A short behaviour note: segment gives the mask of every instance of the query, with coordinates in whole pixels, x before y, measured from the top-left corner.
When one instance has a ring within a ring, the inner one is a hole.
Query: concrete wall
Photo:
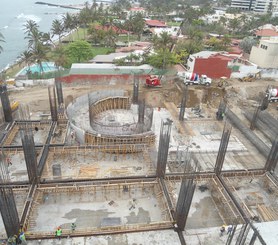
[[[240,65],[239,67],[239,71],[237,72],[232,72],[231,74],[231,78],[242,78],[247,76],[253,74],[253,75],[261,71],[257,67],[257,66]]]
[[[278,42],[269,42],[266,40],[261,40],[261,41],[258,47],[255,46],[253,47],[252,48],[249,60],[253,63],[257,64],[259,67],[264,68],[278,68]]]
[[[36,85],[50,85],[54,84],[54,78],[52,79],[47,79],[31,80],[16,80],[16,86],[19,87],[24,87]]]
[[[61,81],[64,83],[86,84],[91,85],[89,84],[95,85],[99,84],[104,85],[128,84],[133,84],[133,75],[90,75],[74,74],[72,75],[66,76],[61,78]],[[140,75],[139,78],[140,83],[145,83],[145,81],[147,77],[147,75]]]

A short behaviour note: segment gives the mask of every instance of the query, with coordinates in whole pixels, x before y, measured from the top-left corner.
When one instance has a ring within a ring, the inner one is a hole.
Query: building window
[[[190,60],[188,61],[193,62],[193,59],[191,58],[188,59]]]
[[[260,48],[261,47],[263,49],[267,50],[268,46],[261,44]]]

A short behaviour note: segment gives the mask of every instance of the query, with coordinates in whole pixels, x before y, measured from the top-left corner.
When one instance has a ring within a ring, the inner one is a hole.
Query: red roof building
[[[213,79],[215,79],[223,77],[227,77],[229,78],[231,76],[232,70],[228,68],[228,62],[234,59],[234,57],[225,56],[220,54],[216,54],[211,56],[207,58],[196,58],[194,67],[193,72],[199,74],[204,74]]]
[[[276,26],[274,26],[270,24],[266,24],[266,25],[259,27],[255,32],[256,37],[274,37],[278,36],[278,32]]]
[[[147,26],[150,28],[166,28],[167,26],[165,22],[157,20],[147,20],[145,21]]]

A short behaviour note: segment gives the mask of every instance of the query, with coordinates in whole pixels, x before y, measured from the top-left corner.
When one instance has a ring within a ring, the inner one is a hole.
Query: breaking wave
[[[26,15],[23,13],[19,14],[16,18],[18,19],[31,20],[32,20],[36,22],[37,23],[41,21],[41,18],[39,16],[33,15]]]

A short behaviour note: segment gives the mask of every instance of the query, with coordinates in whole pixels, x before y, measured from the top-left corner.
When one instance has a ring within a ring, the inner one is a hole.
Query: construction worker
[[[60,240],[61,239],[62,231],[61,227],[59,226],[56,231],[55,234],[56,237]]]
[[[225,226],[223,225],[220,229],[220,237],[223,236],[223,235],[225,231]]]
[[[15,235],[10,237],[9,238],[7,242],[9,242],[6,244],[11,245],[17,245],[17,235]]]
[[[232,230],[233,230],[233,226],[231,225],[229,225],[227,229],[227,234],[231,234]]]
[[[27,244],[24,232],[22,231],[19,235],[19,241],[20,243],[25,245],[26,244]]]
[[[76,227],[76,225],[77,224],[73,223],[71,225],[71,231],[74,232]]]

